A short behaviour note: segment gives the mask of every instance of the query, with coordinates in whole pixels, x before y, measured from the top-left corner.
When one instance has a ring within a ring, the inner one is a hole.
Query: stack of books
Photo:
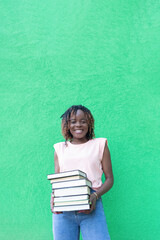
[[[54,211],[56,212],[71,211],[88,210],[90,209],[90,205],[89,200],[91,189],[92,183],[87,179],[87,175],[83,172],[79,170],[72,170],[74,171],[69,171],[58,173],[47,175],[47,179],[50,180],[51,186],[52,184],[52,189],[54,193]]]

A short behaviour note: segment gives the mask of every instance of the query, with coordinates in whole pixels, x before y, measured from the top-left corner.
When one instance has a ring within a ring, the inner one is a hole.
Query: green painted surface
[[[50,204],[50,195],[51,187],[45,176],[54,171],[53,160],[53,143],[62,141],[59,116],[73,104],[83,104],[91,110],[95,118],[96,124],[96,137],[108,137],[112,159],[115,184],[111,191],[104,196],[103,199],[111,240],[158,240],[160,235],[160,210],[159,206],[160,200],[159,192],[160,172],[159,156],[160,150],[159,143],[160,135],[159,131],[160,123],[160,75],[159,64],[160,60],[159,1],[143,0],[126,1],[70,0],[56,1],[28,0],[1,1],[0,12],[0,31],[1,51],[0,55],[1,87],[1,147],[0,156],[1,165],[0,169],[1,183],[0,239],[5,240],[52,240]]]

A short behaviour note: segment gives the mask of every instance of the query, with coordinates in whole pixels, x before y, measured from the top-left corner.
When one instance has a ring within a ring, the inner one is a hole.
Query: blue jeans
[[[96,209],[91,213],[90,214],[80,213],[76,212],[78,211],[64,212],[60,214],[54,214],[53,212],[53,232],[54,240],[79,240],[79,235],[81,230],[81,232],[83,240],[110,240],[110,236],[109,235],[105,216],[101,198],[99,200],[98,198],[96,205]]]

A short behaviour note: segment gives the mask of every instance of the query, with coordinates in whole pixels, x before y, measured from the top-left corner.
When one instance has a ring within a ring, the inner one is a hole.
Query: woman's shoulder
[[[99,143],[107,143],[108,144],[107,138],[101,137],[99,138],[94,138],[93,141]]]
[[[57,148],[64,147],[65,146],[65,142],[59,142],[57,143],[56,143],[52,146],[56,149]]]
[[[102,160],[103,155],[105,147],[108,147],[108,143],[107,138],[103,138],[105,137],[101,138],[103,137],[99,138],[95,138],[96,145],[98,146],[100,159]]]

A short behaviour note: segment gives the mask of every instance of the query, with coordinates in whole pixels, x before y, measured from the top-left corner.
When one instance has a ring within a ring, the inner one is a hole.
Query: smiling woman
[[[101,198],[102,195],[109,191],[113,184],[113,176],[110,155],[106,138],[94,138],[94,119],[89,109],[81,105],[74,105],[67,110],[62,116],[62,133],[66,141],[54,144],[55,151],[54,155],[55,173],[56,173],[78,169],[86,173],[88,178],[92,184],[92,188],[90,198],[91,205],[90,210],[63,212],[54,212],[53,208],[54,204],[54,191],[51,195],[51,210],[53,213],[53,228],[54,240],[79,240],[79,231],[81,230],[83,239],[88,240],[110,240]],[[101,179],[103,172],[105,176],[105,181],[103,184]]]
[[[81,134],[81,131],[85,130],[86,134],[82,140],[80,135],[79,135],[77,136],[82,143],[91,139],[95,136],[94,133],[94,119],[89,109],[81,105],[74,105],[71,107],[61,116],[62,120],[62,134],[67,142],[67,140],[70,140],[72,142],[74,142],[74,140],[76,145],[76,137],[75,139],[74,137],[74,133],[79,134],[77,133]],[[77,130],[82,130],[80,131]],[[73,130],[74,128],[74,132]]]

